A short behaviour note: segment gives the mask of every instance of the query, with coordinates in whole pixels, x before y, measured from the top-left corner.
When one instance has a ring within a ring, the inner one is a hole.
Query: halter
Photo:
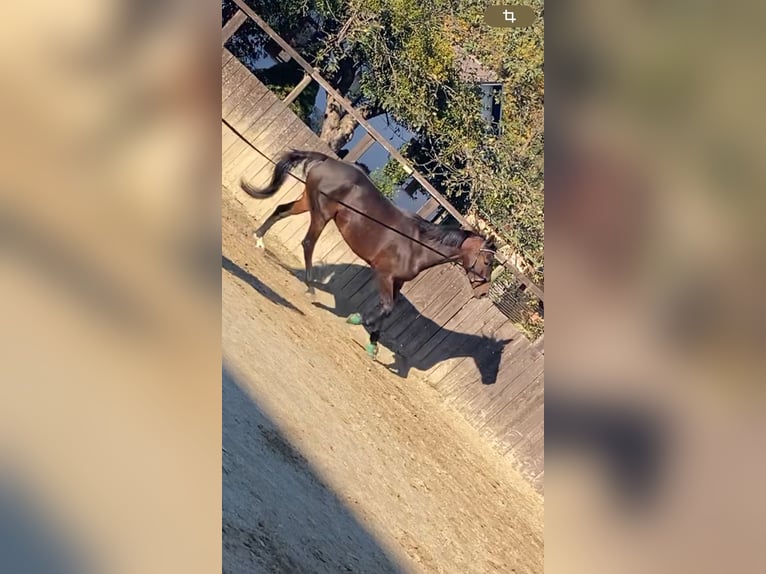
[[[485,284],[491,282],[491,277],[485,276],[480,274],[475,271],[475,266],[478,261],[479,256],[482,252],[496,254],[494,250],[489,249],[485,247],[483,247],[478,250],[476,255],[471,265],[465,268],[467,273],[468,274],[478,278],[478,280],[468,279],[473,285],[475,282],[477,287]],[[486,245],[486,242],[483,244]]]

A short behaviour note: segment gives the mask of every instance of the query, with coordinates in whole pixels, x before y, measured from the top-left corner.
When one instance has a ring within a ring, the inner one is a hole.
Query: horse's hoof
[[[366,351],[369,357],[374,360],[376,357],[378,353],[378,347],[377,343],[368,343],[365,348]]]
[[[256,240],[256,248],[261,249],[265,249],[265,246],[263,238],[256,235],[257,236],[254,236]]]
[[[306,294],[313,296],[315,295],[315,289],[312,285],[308,285],[306,290]]]
[[[360,325],[362,322],[362,318],[360,314],[358,313],[354,313],[350,315],[349,315],[346,321],[348,323],[354,325]]]

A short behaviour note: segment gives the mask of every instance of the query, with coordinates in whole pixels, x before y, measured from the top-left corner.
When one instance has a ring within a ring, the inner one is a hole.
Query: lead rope
[[[454,256],[450,257],[430,246],[385,223],[338,199],[332,197],[325,192],[318,191],[323,195],[329,199],[374,222],[424,247],[441,256],[444,262],[456,264]],[[465,271],[471,273],[482,281],[482,284],[490,282],[489,278],[481,276],[473,270],[478,259],[478,254],[469,268],[463,267]],[[478,253],[485,252],[495,254],[496,251],[482,247]],[[278,164],[270,158],[258,152],[263,157],[270,163],[275,166]],[[291,173],[292,177],[305,184],[305,180]]]

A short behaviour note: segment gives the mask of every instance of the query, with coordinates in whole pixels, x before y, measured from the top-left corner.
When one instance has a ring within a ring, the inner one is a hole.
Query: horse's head
[[[490,286],[490,279],[495,259],[495,249],[493,245],[481,236],[472,233],[463,243],[461,247],[461,262],[467,274],[475,298],[480,298],[484,297],[488,294]]]

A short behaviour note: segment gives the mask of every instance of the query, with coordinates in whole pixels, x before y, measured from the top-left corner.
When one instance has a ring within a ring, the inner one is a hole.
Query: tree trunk
[[[320,135],[320,139],[323,141],[336,153],[342,149],[351,138],[356,128],[356,122],[353,117],[349,114],[333,99],[328,97]]]
[[[320,135],[320,139],[326,143],[336,153],[351,139],[357,123],[344,109],[340,104],[328,95],[325,110],[324,118]],[[333,80],[333,84],[341,95],[346,96],[354,82],[357,72],[354,62],[349,57],[341,61],[337,72]]]
[[[320,134],[320,139],[326,143],[335,153],[339,152],[348,142],[352,137],[357,126],[357,122],[335,99],[328,96]],[[347,97],[357,77],[358,71],[352,59],[348,58],[341,61],[333,83],[339,93],[345,97]],[[356,93],[356,101],[350,102],[354,107],[366,120],[384,113],[383,109],[373,105],[358,105],[362,99],[360,95]]]

